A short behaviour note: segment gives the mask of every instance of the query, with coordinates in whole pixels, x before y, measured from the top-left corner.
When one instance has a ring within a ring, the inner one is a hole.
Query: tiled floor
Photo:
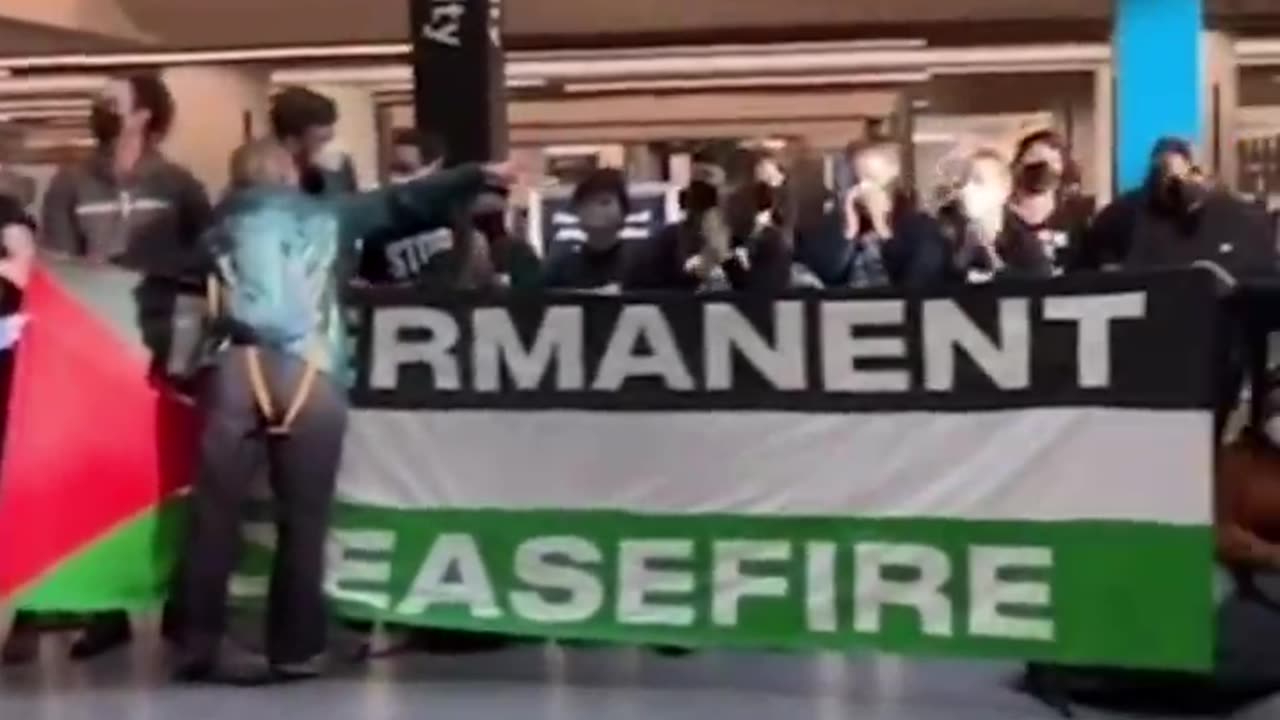
[[[65,661],[66,637],[48,637],[40,663],[29,668],[0,670],[0,719],[7,720],[366,720],[720,720],[890,720],[1053,720],[1056,716],[1037,703],[1007,689],[1017,670],[1013,667],[951,662],[918,663],[868,657],[703,653],[678,660],[638,650],[572,650],[535,646],[466,657],[404,656],[350,669],[334,678],[291,687],[251,690],[182,687],[167,683],[164,653],[150,634],[130,650],[82,666]],[[1244,720],[1280,718],[1280,701],[1242,713]],[[1097,713],[1081,709],[1079,717],[1103,717]]]

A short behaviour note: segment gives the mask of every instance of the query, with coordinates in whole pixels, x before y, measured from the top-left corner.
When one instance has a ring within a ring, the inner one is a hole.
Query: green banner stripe
[[[331,578],[346,613],[410,623],[656,643],[880,649],[910,654],[1047,659],[1067,663],[1197,669],[1208,667],[1212,654],[1211,529],[1110,522],[1023,523],[946,520],[652,516],[612,512],[409,511],[349,507],[340,512],[335,537],[348,563],[336,566]],[[893,567],[894,557],[935,564],[930,570],[945,573],[931,629],[923,629],[922,613],[903,606],[885,605],[876,627],[869,629],[871,613],[857,610],[873,588],[857,587],[859,559],[881,559],[885,579],[909,583],[923,572],[917,567]],[[673,572],[671,592],[655,591],[656,603],[678,608],[647,624],[633,612],[625,619],[620,608],[645,585],[635,572],[622,572],[625,545],[633,566],[638,548],[663,546],[688,558],[658,565]],[[453,574],[464,573],[492,595],[492,604],[425,603],[423,597],[459,593],[431,562]],[[760,598],[749,592],[736,604],[727,598],[744,583],[715,573],[733,553],[775,558],[742,563],[742,574],[764,578]],[[822,588],[811,584],[811,565],[834,570],[834,598],[827,602]],[[982,566],[1007,561],[993,586]],[[538,554],[561,546],[575,552],[577,559]],[[536,583],[577,586],[579,594],[537,587]],[[815,629],[808,604],[817,605],[818,624],[835,623],[827,629]],[[1002,636],[1044,632],[1048,627],[1049,640]],[[468,549],[475,548],[479,567],[466,567]],[[560,622],[538,616],[562,613]],[[997,618],[982,615],[995,604]],[[697,578],[692,592],[680,585]]]
[[[641,644],[889,651],[908,655],[1032,659],[1074,664],[1197,670],[1211,666],[1213,644],[1211,529],[1114,522],[1043,523],[856,518],[775,518],[732,516],[645,516],[619,512],[408,511],[342,505],[335,516],[329,585],[342,615],[408,624]],[[181,505],[171,503],[162,510],[139,518],[65,563],[20,598],[19,607],[41,610],[149,609],[163,597],[180,540]],[[251,598],[264,590],[272,542],[269,520],[248,526],[245,560],[233,586]],[[939,573],[935,592],[917,593],[917,605],[897,603],[928,572]],[[867,578],[883,580],[880,588],[868,587]]]

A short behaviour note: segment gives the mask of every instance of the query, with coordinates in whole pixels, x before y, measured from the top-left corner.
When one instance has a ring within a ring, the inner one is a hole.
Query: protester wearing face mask
[[[509,193],[505,188],[489,188],[472,202],[459,208],[453,228],[453,237],[465,239],[456,245],[451,258],[456,265],[455,287],[466,290],[494,291],[532,289],[541,287],[542,261],[528,241],[514,235],[510,230]]]
[[[609,168],[592,172],[575,188],[571,205],[586,239],[580,243],[557,243],[544,269],[542,284],[550,289],[567,289],[605,293],[616,293],[636,282],[643,251],[642,241],[626,241],[621,236],[630,207],[626,178],[621,171]]]
[[[1143,186],[1120,196],[1100,213],[1086,234],[1075,267],[1084,270],[1115,269],[1147,270],[1184,267],[1212,262],[1237,279],[1274,276],[1277,270],[1276,246],[1272,227],[1264,211],[1213,185],[1196,163],[1194,151],[1188,142],[1171,137],[1158,141],[1152,151],[1150,169]],[[1217,437],[1221,437],[1226,421],[1238,403],[1244,379],[1245,362],[1234,316],[1225,315],[1219,326],[1224,335],[1219,343],[1219,400],[1216,416]]]
[[[1276,264],[1275,245],[1271,227],[1264,212],[1214,185],[1197,165],[1191,144],[1173,137],[1160,140],[1153,149],[1149,174],[1143,186],[1120,196],[1100,213],[1088,231],[1074,265],[1078,269],[1183,267],[1199,261],[1213,261],[1238,277],[1275,273]]]
[[[783,168],[779,160],[771,154],[761,153],[756,164],[755,178],[757,182],[775,190],[781,189],[786,183],[788,179],[788,174]]]
[[[328,97],[305,88],[289,86],[271,99],[270,120],[274,137],[288,150],[295,161],[304,191],[314,195],[338,195],[355,192],[358,188],[353,167],[349,157],[337,147],[335,127],[338,117],[336,104]]]
[[[723,171],[705,167],[682,192],[683,219],[666,227],[647,243],[649,272],[643,278],[645,288],[695,291],[734,290],[776,292],[789,288],[792,282],[790,229],[784,224],[779,198],[783,191],[762,180],[762,154],[742,147],[730,156]]]
[[[98,146],[85,162],[62,169],[53,179],[43,200],[41,249],[55,255],[78,258],[93,263],[109,263],[142,276],[135,292],[139,326],[151,357],[151,375],[181,390],[192,393],[199,363],[199,338],[192,317],[204,317],[204,278],[209,270],[209,259],[198,241],[212,213],[205,189],[187,170],[166,158],[159,148],[175,118],[175,106],[169,90],[156,74],[138,74],[111,80],[95,100],[89,121]],[[132,634],[127,617],[121,612],[96,615],[72,650],[73,657],[89,658],[128,642]]]
[[[830,214],[822,232],[803,233],[798,240],[800,259],[828,286],[861,287],[923,287],[943,282],[946,263],[946,250],[939,226],[933,219],[917,210],[912,194],[901,186],[901,169],[895,148],[888,143],[872,142],[851,147],[851,164],[855,177],[852,186],[844,192],[835,211]]]
[[[451,286],[455,275],[450,253],[454,247],[454,235],[443,217],[435,230],[406,237],[393,237],[374,235],[363,239],[361,244],[358,277],[364,282],[374,285],[393,285],[414,284],[441,288]],[[396,186],[429,176],[441,167],[442,154],[438,142],[432,136],[424,136],[413,130],[400,130],[395,134],[389,185]]]
[[[444,159],[444,149],[439,138],[432,133],[422,133],[412,129],[402,128],[393,132],[388,177],[390,183],[399,184],[425,176],[442,168]]]
[[[1069,255],[1078,248],[1089,221],[1090,212],[1084,200],[1066,188],[1075,187],[1077,174],[1074,163],[1068,155],[1065,140],[1050,129],[1026,135],[1019,143],[1012,166],[1013,192],[1010,202],[1009,231],[1032,238],[1045,248],[1056,271],[1070,264]]]
[[[970,157],[963,182],[952,205],[943,209],[944,231],[951,247],[950,277],[955,282],[983,282],[998,276],[1049,277],[1053,272],[1049,249],[1036,233],[1026,232],[1026,226],[1018,221],[1008,204],[1013,191],[1013,180],[1009,167],[999,153],[991,150],[979,150]]]

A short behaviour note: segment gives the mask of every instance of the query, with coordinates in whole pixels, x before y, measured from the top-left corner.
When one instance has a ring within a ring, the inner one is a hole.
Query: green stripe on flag
[[[15,607],[36,611],[91,612],[118,609],[141,611],[158,607],[168,591],[171,574],[180,549],[185,518],[182,501],[169,501],[119,525],[91,544],[57,564],[54,569],[18,595],[14,603]]]
[[[1044,522],[699,515],[640,515],[608,511],[404,510],[345,505],[338,507],[330,545],[329,590],[341,615],[418,625],[642,644],[888,651],[909,655],[1029,659],[1075,664],[1194,670],[1209,669],[1213,655],[1212,532],[1208,527],[1093,521]],[[181,504],[173,503],[135,519],[70,559],[21,596],[18,606],[33,610],[153,609],[163,596],[180,541]],[[251,602],[265,590],[273,535],[268,521],[251,523],[234,594]]]

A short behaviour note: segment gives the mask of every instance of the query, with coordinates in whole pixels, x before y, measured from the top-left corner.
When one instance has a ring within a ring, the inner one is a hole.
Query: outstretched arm
[[[450,225],[453,208],[459,203],[470,199],[480,192],[491,179],[498,181],[485,166],[469,164],[440,172],[402,184],[345,197],[338,200],[343,239],[350,242],[376,234],[387,234],[407,236]]]

